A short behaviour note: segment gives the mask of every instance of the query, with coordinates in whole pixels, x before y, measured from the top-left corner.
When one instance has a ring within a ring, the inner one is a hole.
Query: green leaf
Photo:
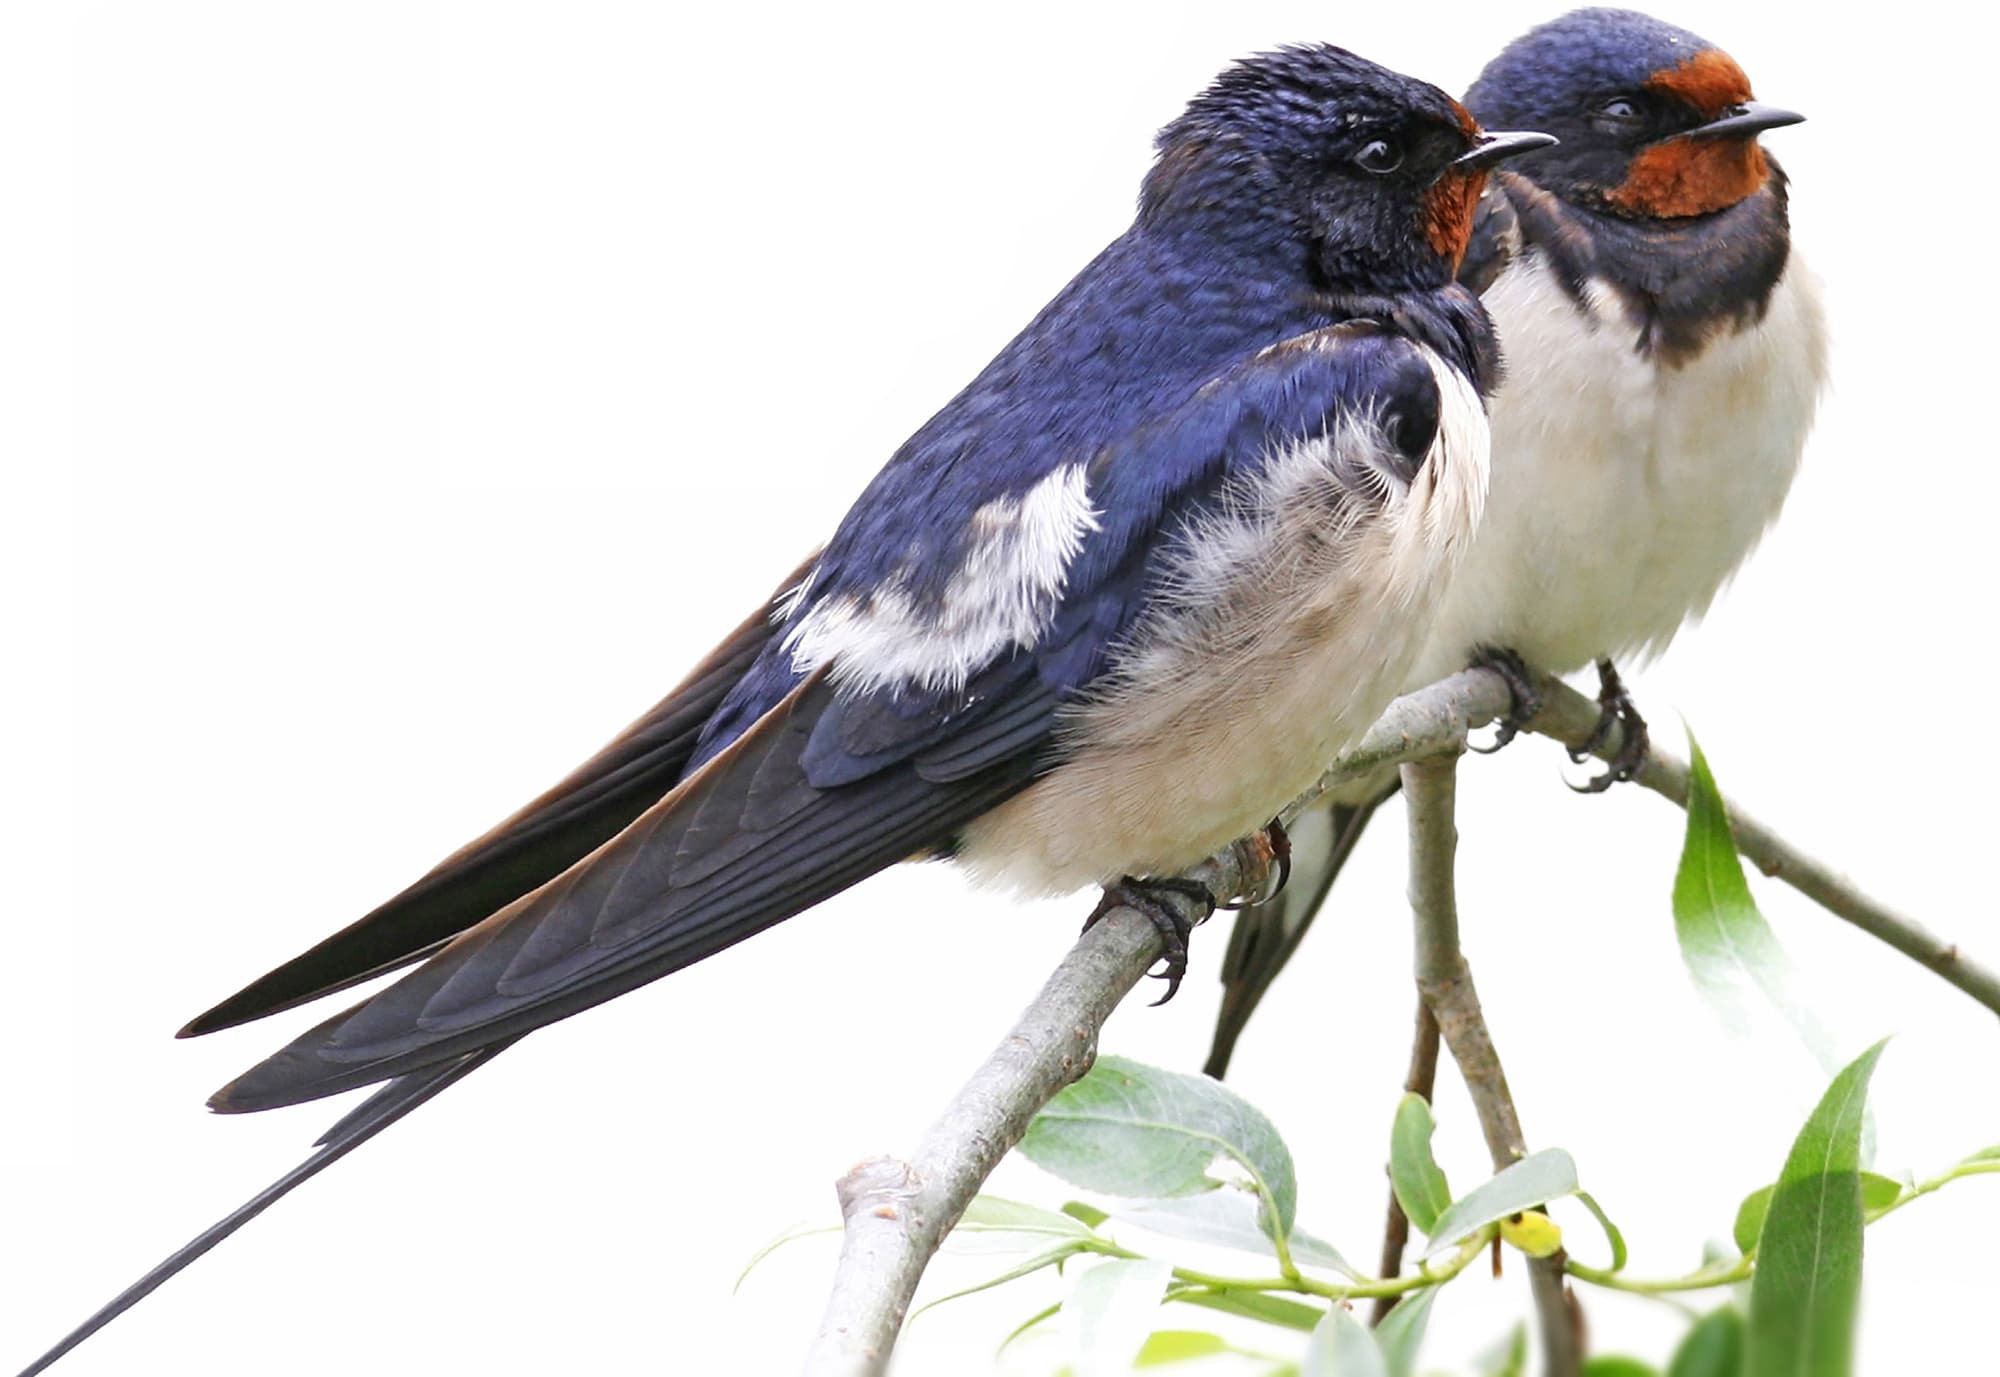
[[[2000,1161],[2000,1145],[1994,1145],[1975,1152],[1969,1155],[1963,1160],[1968,1163],[1975,1162]]]
[[[1884,1044],[1878,1042],[1837,1075],[1793,1144],[1760,1231],[1748,1329],[1748,1377],[1850,1377],[1854,1318],[1862,1274],[1863,1210],[1859,1166],[1867,1087]]]
[[[803,1227],[790,1230],[771,1240],[753,1253],[738,1274],[732,1287],[732,1293],[737,1292],[753,1270],[772,1254],[789,1244],[804,1238],[823,1235],[841,1234],[845,1227],[841,1225]]]
[[[1527,1331],[1524,1324],[1517,1324],[1505,1341],[1482,1357],[1480,1371],[1483,1377],[1525,1377],[1528,1353]]]
[[[1624,1355],[1603,1355],[1587,1361],[1581,1370],[1581,1377],[1660,1377],[1658,1370],[1643,1361]]]
[[[1754,987],[1790,1022],[1804,1043],[1830,1074],[1837,1066],[1830,1037],[1808,1007],[1793,994],[1789,963],[1780,943],[1754,901],[1738,857],[1726,810],[1710,768],[1690,729],[1690,780],[1685,843],[1673,889],[1672,904],[1679,947],[1696,985],[1733,1034],[1746,1036],[1749,1025],[1746,991]]]
[[[1417,1357],[1427,1329],[1430,1309],[1442,1287],[1430,1286],[1405,1295],[1374,1329],[1375,1338],[1383,1353],[1389,1377],[1413,1377]]]
[[[1546,1149],[1517,1161],[1452,1204],[1436,1221],[1425,1258],[1438,1254],[1487,1225],[1543,1203],[1575,1193],[1578,1187],[1575,1165],[1569,1154],[1561,1149]]]
[[[1092,1231],[1088,1224],[1069,1215],[990,1195],[979,1194],[968,1205],[953,1231],[1000,1232],[1083,1238],[1092,1237]]]
[[[1732,1231],[1733,1238],[1741,1252],[1748,1254],[1756,1248],[1775,1187],[1767,1185],[1752,1193],[1741,1203]],[[1903,1182],[1876,1172],[1858,1172],[1864,1213],[1872,1213],[1897,1203],[1907,1188]]]
[[[1069,1259],[1089,1249],[1082,1239],[1058,1243],[1026,1259],[1004,1272],[980,1282],[950,1292],[930,1300],[912,1312],[908,1318],[912,1322],[930,1310],[948,1302],[995,1288],[1052,1266],[1059,1267]]]
[[[1168,1197],[1198,1194],[1226,1181],[1211,1172],[1218,1159],[1228,1159],[1265,1203],[1266,1216],[1259,1224],[1275,1237],[1289,1236],[1295,1220],[1297,1186],[1291,1155],[1267,1118],[1232,1091],[1208,1077],[1162,1070],[1120,1057],[1103,1056],[1086,1076],[1056,1095],[1030,1125],[1020,1147],[1029,1160],[1073,1184],[1122,1196]]]
[[[1385,1356],[1370,1331],[1343,1306],[1337,1303],[1313,1331],[1302,1367],[1302,1377],[1389,1377]]]
[[[1134,1365],[1140,1368],[1161,1366],[1176,1362],[1219,1355],[1236,1351],[1221,1335],[1199,1331],[1164,1330],[1154,1332],[1145,1342]]]
[[[1118,1206],[1115,1218],[1161,1235],[1233,1249],[1268,1259],[1275,1255],[1272,1241],[1260,1226],[1261,1208],[1258,1197],[1240,1189],[1223,1187],[1188,1197],[1143,1200]],[[1293,1262],[1333,1270],[1353,1280],[1364,1279],[1333,1246],[1295,1226],[1288,1242]]]
[[[1669,1366],[1667,1377],[1738,1377],[1742,1370],[1744,1339],[1744,1318],[1733,1305],[1724,1304],[1699,1319],[1676,1350]]]
[[[1306,1333],[1313,1332],[1324,1314],[1323,1309],[1260,1290],[1220,1289],[1189,1284],[1175,1286],[1167,1295],[1167,1301],[1194,1305]]]
[[[1075,1273],[1061,1311],[1069,1344],[1068,1363],[1075,1377],[1112,1377],[1129,1373],[1153,1328],[1172,1270],[1169,1263],[1155,1259],[1110,1259]]]
[[[1627,1264],[1628,1258],[1627,1246],[1621,1232],[1590,1193],[1577,1189],[1575,1196],[1595,1218],[1604,1232],[1612,1252],[1609,1270],[1615,1272],[1622,1270]]]
[[[1062,1213],[1077,1220],[1093,1230],[1110,1217],[1108,1213],[1084,1202],[1072,1200],[1064,1203],[1061,1209]]]
[[[1433,1157],[1431,1146],[1435,1125],[1430,1104],[1421,1094],[1407,1093],[1397,1106],[1392,1127],[1390,1170],[1392,1187],[1407,1219],[1428,1236],[1438,1217],[1451,1203],[1451,1194],[1445,1175]]]
[[[1067,1245],[1073,1250],[1096,1237],[1086,1225],[1070,1216],[1001,1198],[982,1195],[975,1198],[945,1241],[945,1247],[955,1253],[1023,1252]]]

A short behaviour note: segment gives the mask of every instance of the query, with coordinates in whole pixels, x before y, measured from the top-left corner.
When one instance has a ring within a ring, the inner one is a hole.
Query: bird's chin
[[[1677,219],[1711,213],[1731,207],[1762,190],[1771,175],[1769,162],[1754,136],[1738,138],[1670,138],[1648,146],[1634,158],[1624,181],[1604,195],[1610,209],[1635,217]]]

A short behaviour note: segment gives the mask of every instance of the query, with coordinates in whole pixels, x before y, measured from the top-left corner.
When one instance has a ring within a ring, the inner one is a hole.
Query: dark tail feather
[[[470,1072],[485,1064],[511,1044],[511,1040],[482,1049],[447,1064],[397,1079],[382,1087],[317,1139],[314,1153],[224,1218],[216,1222],[112,1299],[19,1374],[23,1377],[35,1377],[277,1201]]]
[[[1270,902],[1243,910],[1236,917],[1221,976],[1225,989],[1204,1073],[1219,1080],[1224,1077],[1240,1035],[1273,982],[1296,951],[1376,809],[1399,790],[1399,780],[1392,780],[1378,795],[1361,805],[1334,805],[1321,813],[1308,815],[1293,826],[1294,858],[1292,879],[1286,889]]]

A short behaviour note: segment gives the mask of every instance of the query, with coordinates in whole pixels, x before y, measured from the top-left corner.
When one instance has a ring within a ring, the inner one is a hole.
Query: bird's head
[[[1467,95],[1467,103],[1483,121],[1524,122],[1557,135],[1560,144],[1522,163],[1520,172],[1563,199],[1626,217],[1675,219],[1724,210],[1764,188],[1771,167],[1757,140],[1762,131],[1800,122],[1803,116],[1755,101],[1747,75],[1727,53],[1691,33],[1634,11],[1594,8],[1570,12],[1519,37],[1488,64]]]
[[[1199,234],[1213,252],[1287,265],[1324,287],[1374,293],[1443,286],[1451,281],[1466,248],[1486,169],[1503,158],[1551,143],[1543,134],[1485,134],[1465,107],[1435,86],[1407,77],[1329,45],[1292,47],[1246,59],[1228,69],[1158,136],[1158,156],[1141,196],[1141,224]]]

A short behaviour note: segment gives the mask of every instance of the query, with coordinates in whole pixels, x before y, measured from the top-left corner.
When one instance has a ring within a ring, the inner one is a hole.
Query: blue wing
[[[389,989],[323,1023],[219,1092],[210,1103],[230,1112],[275,1107],[438,1066],[599,1003],[735,943],[916,852],[946,844],[958,829],[1060,763],[1062,707],[1114,664],[1119,646],[1232,474],[1254,470],[1287,445],[1331,431],[1340,416],[1366,412],[1415,471],[1437,429],[1440,400],[1432,364],[1410,340],[1364,321],[1264,350],[1192,387],[1179,405],[1011,480],[1018,494],[1068,463],[1080,465],[1092,513],[1090,528],[1065,565],[1060,593],[1033,632],[958,676],[881,682],[863,665],[799,669],[786,637],[772,643],[724,706],[698,764],[676,788],[587,858],[469,930]],[[872,506],[846,523],[786,624],[793,629],[833,600],[876,591],[850,571],[872,567],[881,579],[955,543],[921,493],[921,462],[886,481],[903,516],[886,523]],[[951,595],[949,561],[938,575],[901,584],[906,608]],[[1005,488],[970,509],[1007,512]],[[939,499],[950,514],[964,494],[946,491]]]

